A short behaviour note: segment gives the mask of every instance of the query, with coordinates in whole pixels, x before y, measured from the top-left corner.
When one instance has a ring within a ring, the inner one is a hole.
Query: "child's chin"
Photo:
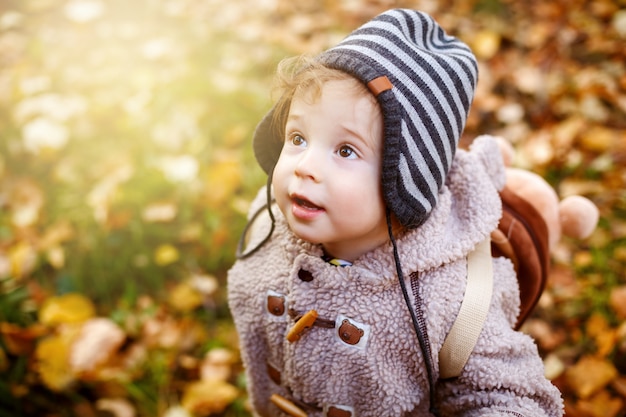
[[[300,230],[303,229],[297,225],[293,225],[289,224],[290,228],[293,234],[298,238],[309,243],[314,244],[319,244],[323,243],[316,234],[304,230]]]

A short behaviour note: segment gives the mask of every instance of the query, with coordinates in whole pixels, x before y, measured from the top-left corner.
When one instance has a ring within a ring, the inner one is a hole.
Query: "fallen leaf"
[[[11,274],[17,278],[22,278],[30,274],[35,269],[37,258],[37,253],[36,248],[32,244],[22,241],[10,248],[8,254],[10,265]]]
[[[182,312],[191,312],[203,304],[203,296],[189,281],[185,281],[176,285],[169,293],[168,299],[168,303],[175,309]]]
[[[222,348],[216,348],[208,351],[200,367],[200,379],[204,381],[212,380],[225,381],[230,378],[232,366],[236,361],[236,355],[230,350]]]
[[[60,246],[49,248],[46,253],[46,257],[48,261],[51,266],[58,270],[64,267],[66,263],[66,258],[64,249]]]
[[[537,342],[541,348],[547,351],[551,351],[563,343],[566,337],[564,332],[552,328],[549,323],[544,320],[538,319],[528,319],[524,325],[524,331],[531,335]]]
[[[591,356],[585,356],[574,365],[566,371],[566,376],[568,384],[575,392],[579,398],[584,399],[590,398],[594,394],[603,388],[617,377],[618,373],[612,363],[604,359]]]
[[[626,377],[623,376],[618,378],[611,384],[611,386],[621,397],[626,399]]]
[[[601,126],[595,126],[583,131],[580,138],[580,145],[585,149],[592,152],[600,153],[608,151],[613,148],[617,141],[618,137],[617,133],[612,129]]]
[[[37,363],[37,369],[42,382],[49,388],[54,391],[61,391],[67,388],[75,379],[74,375],[68,371],[69,367],[69,355],[71,339],[71,335],[66,333],[62,333],[58,335],[48,337],[40,341],[36,347],[35,356]]]
[[[564,372],[566,368],[564,363],[558,356],[554,354],[549,354],[544,360],[544,376],[550,380],[554,380],[560,376]]]
[[[172,348],[179,345],[183,337],[183,329],[180,324],[170,317],[164,318],[151,318],[145,321],[143,325],[142,331],[143,340],[148,347],[153,347]]]
[[[136,413],[135,409],[131,403],[127,400],[123,398],[102,398],[97,400],[95,405],[97,410],[103,412],[107,415],[111,415],[113,417],[135,417]]]
[[[623,400],[619,398],[613,397],[606,391],[600,391],[598,394],[587,400],[580,400],[577,404],[577,409],[591,417],[617,417],[621,410],[624,404]]]
[[[626,9],[618,11],[614,14],[612,19],[611,24],[614,29],[618,34],[622,38],[626,39]]]
[[[142,217],[144,221],[151,223],[164,222],[168,222],[173,220],[176,216],[178,211],[176,205],[172,203],[163,202],[161,203],[157,203],[151,204],[144,208],[142,212]]]
[[[0,325],[0,334],[2,334],[4,345],[8,351],[10,353],[14,355],[28,355],[34,350],[37,339],[44,335],[47,331],[46,327],[38,323],[25,328],[8,322],[2,322]]]
[[[219,288],[219,283],[216,277],[212,275],[208,274],[194,274],[191,278],[191,284],[195,289],[201,293],[206,296],[213,296]]]
[[[177,248],[170,244],[162,244],[157,247],[154,254],[154,259],[155,263],[159,266],[165,266],[173,263],[179,260],[180,256],[179,252]]]
[[[82,294],[74,293],[67,294],[53,297],[45,301],[39,312],[39,320],[42,324],[51,326],[63,323],[80,323],[94,316],[95,314],[95,307],[92,301]]]
[[[208,380],[206,381],[199,381],[188,384],[184,389],[181,404],[187,411],[197,416],[207,416],[213,413],[221,413],[231,403],[238,397],[238,391],[236,387],[226,382],[215,380]]]
[[[478,59],[488,60],[496,55],[500,47],[501,41],[501,35],[493,30],[482,30],[476,34],[471,43],[472,50]]]
[[[110,319],[106,318],[94,318],[84,322],[78,335],[72,344],[69,359],[70,368],[74,373],[79,374],[92,371],[107,361],[118,349],[125,340],[126,335],[122,329]]]
[[[607,320],[602,314],[593,314],[588,320],[586,324],[586,334],[594,340],[596,347],[596,354],[600,357],[606,357],[614,350],[617,338],[617,332],[613,329],[612,329]]]
[[[10,364],[7,356],[5,351],[1,346],[0,348],[0,373],[5,373],[8,369]]]
[[[38,248],[43,251],[56,247],[65,242],[71,239],[75,236],[75,232],[69,221],[59,221],[46,229],[45,233],[38,242]]]
[[[626,320],[626,285],[617,287],[611,289],[609,301],[610,306],[619,319]]]
[[[522,66],[514,71],[512,74],[514,84],[520,92],[528,94],[537,94],[545,88],[545,74],[538,68],[534,66]]]
[[[166,410],[163,416],[164,417],[195,417],[191,415],[189,411],[182,407],[183,406],[176,406],[170,407],[170,408]]]
[[[242,179],[242,168],[237,157],[233,156],[225,156],[224,159],[213,164],[208,172],[206,179],[206,187],[207,201],[210,207],[218,207],[233,195],[235,190],[241,185]]]
[[[7,201],[10,202],[11,212],[11,218],[13,225],[19,228],[23,228],[34,225],[38,221],[41,210],[44,204],[44,194],[40,186],[36,181],[29,179],[20,179],[11,184],[8,188],[8,194]]]

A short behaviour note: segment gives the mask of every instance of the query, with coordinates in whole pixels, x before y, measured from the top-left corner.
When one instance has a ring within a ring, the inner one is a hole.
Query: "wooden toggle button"
[[[288,333],[286,337],[289,342],[294,342],[299,340],[303,333],[311,327],[314,323],[318,316],[317,310],[310,310],[301,317],[293,326]]]
[[[275,405],[282,411],[294,417],[308,417],[308,414],[303,410],[297,406],[292,402],[281,396],[277,394],[272,394],[270,397],[270,401]]]

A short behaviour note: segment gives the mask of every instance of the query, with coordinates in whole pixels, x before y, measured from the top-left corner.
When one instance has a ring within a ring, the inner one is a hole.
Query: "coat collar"
[[[468,151],[462,150],[458,151],[444,187],[442,188],[437,205],[429,218],[422,226],[396,236],[402,268],[405,274],[430,270],[465,257],[472,250],[496,228],[501,214],[501,202],[498,191],[504,184],[504,169],[497,146],[493,140],[480,138]],[[379,284],[383,281],[395,282],[396,277],[392,246],[389,242],[355,260],[352,266],[344,268],[347,276],[358,276],[360,280],[373,280]],[[289,231],[284,218],[276,209],[276,234],[286,237],[285,252],[291,263],[298,257],[312,258],[307,261],[317,268],[337,268],[326,263],[322,258],[323,252],[321,247],[304,241],[296,237]]]

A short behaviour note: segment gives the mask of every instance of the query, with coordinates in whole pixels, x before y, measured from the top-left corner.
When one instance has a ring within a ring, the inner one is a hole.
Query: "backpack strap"
[[[458,315],[439,352],[439,366],[440,378],[445,379],[455,377],[460,374],[474,347],[485,322],[491,301],[493,286],[493,269],[490,242],[490,237],[483,241],[468,255],[467,264],[467,282],[465,294]]]
[[[459,376],[475,345],[486,318],[490,303],[493,285],[492,251],[494,257],[504,256],[510,259],[514,265],[520,290],[520,311],[515,328],[519,328],[534,308],[545,287],[548,275],[549,263],[548,229],[540,213],[527,201],[506,187],[499,193],[502,200],[503,212],[498,227],[489,238],[479,244],[475,250],[468,255],[468,270],[466,290],[459,313],[439,353],[440,378],[445,379]]]

